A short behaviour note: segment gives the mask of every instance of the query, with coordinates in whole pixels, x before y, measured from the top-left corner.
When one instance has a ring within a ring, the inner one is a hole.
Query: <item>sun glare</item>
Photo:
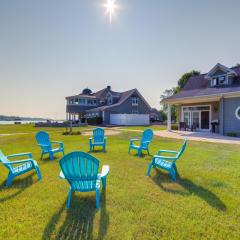
[[[115,5],[115,0],[107,0],[107,1],[104,5],[104,6],[106,9],[106,11],[109,17],[109,21],[110,23],[112,22],[112,18],[117,7],[116,3]]]

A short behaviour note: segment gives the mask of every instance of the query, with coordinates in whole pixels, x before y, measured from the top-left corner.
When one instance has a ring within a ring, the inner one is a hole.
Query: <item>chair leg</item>
[[[51,151],[49,154],[50,160],[53,160],[54,159],[54,155]]]
[[[130,145],[129,147],[128,154],[130,154],[131,149]]]
[[[176,182],[176,174],[174,168],[171,168],[169,172],[170,176],[172,180],[172,181]]]
[[[106,152],[106,147],[104,143],[103,148],[103,152]]]
[[[100,205],[100,188],[97,188],[96,191],[96,208],[99,209]]]
[[[179,177],[179,172],[178,172],[176,164],[174,163],[173,167],[175,171],[176,178]]]
[[[106,177],[105,177],[101,179],[102,181],[103,189],[107,188],[106,187]]]
[[[67,206],[68,210],[70,207],[72,195],[72,189],[70,189],[68,195]]]
[[[8,175],[8,177],[6,181],[5,186],[9,187],[10,186],[11,186],[14,178],[14,174],[13,176],[10,172]]]
[[[140,157],[142,153],[141,149],[139,149],[138,152],[138,156]]]
[[[62,151],[64,157],[65,153],[64,148]]]
[[[35,168],[39,181],[43,178],[42,177],[40,170],[38,166],[35,166]]]
[[[150,154],[149,149],[147,149],[147,152],[149,156]]]
[[[43,158],[44,153],[42,151],[41,156],[41,161]]]
[[[149,165],[148,169],[147,176],[151,176],[150,175],[151,170],[153,165],[152,161]]]

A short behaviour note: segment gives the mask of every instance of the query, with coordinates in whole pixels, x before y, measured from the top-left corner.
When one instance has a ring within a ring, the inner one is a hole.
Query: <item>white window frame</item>
[[[200,111],[199,112],[205,111],[209,111],[209,129],[201,129],[201,113],[199,117],[200,117],[199,122],[199,130],[202,131],[210,131],[211,129],[212,113],[212,106],[210,105],[206,105],[207,104],[203,105],[192,105],[182,106],[181,109],[181,122],[184,122],[184,112],[188,112],[189,113],[190,111],[190,118],[189,122],[190,120],[190,125],[192,125],[192,112]],[[183,108],[194,107],[207,107],[205,106],[209,107],[209,110],[195,110],[189,111],[191,110],[184,111]]]
[[[139,104],[139,98],[137,97],[132,97],[132,105],[134,106],[138,106]]]

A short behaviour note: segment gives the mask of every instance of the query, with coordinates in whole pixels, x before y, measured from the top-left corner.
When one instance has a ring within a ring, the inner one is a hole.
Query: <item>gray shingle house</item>
[[[166,99],[165,102],[168,103],[168,109],[170,110],[171,105],[177,105],[179,116],[178,115],[179,122],[184,122],[188,127],[195,125],[197,130],[202,131],[210,131],[216,127],[216,131],[223,135],[231,133],[240,133],[240,66],[229,68],[218,63],[207,73],[192,77],[180,92]],[[168,113],[168,129],[171,130],[171,117]]]
[[[101,90],[94,93],[89,89],[84,89],[80,94],[72,96],[66,97],[67,103],[66,110],[67,116],[67,120],[80,120],[83,118],[91,119],[89,118],[101,118],[104,124],[121,125],[148,125],[149,123],[150,113],[151,107],[139,92],[136,88],[128,91],[122,92],[118,92],[112,91],[111,87],[107,85],[107,87]]]

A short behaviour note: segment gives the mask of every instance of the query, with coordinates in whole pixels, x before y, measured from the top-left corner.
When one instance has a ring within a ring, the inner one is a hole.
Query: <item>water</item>
[[[41,122],[47,122],[45,121],[21,121],[23,120],[19,121],[17,120],[15,121],[0,121],[0,125],[11,125],[16,123],[14,122],[21,122],[21,124],[27,124]]]

